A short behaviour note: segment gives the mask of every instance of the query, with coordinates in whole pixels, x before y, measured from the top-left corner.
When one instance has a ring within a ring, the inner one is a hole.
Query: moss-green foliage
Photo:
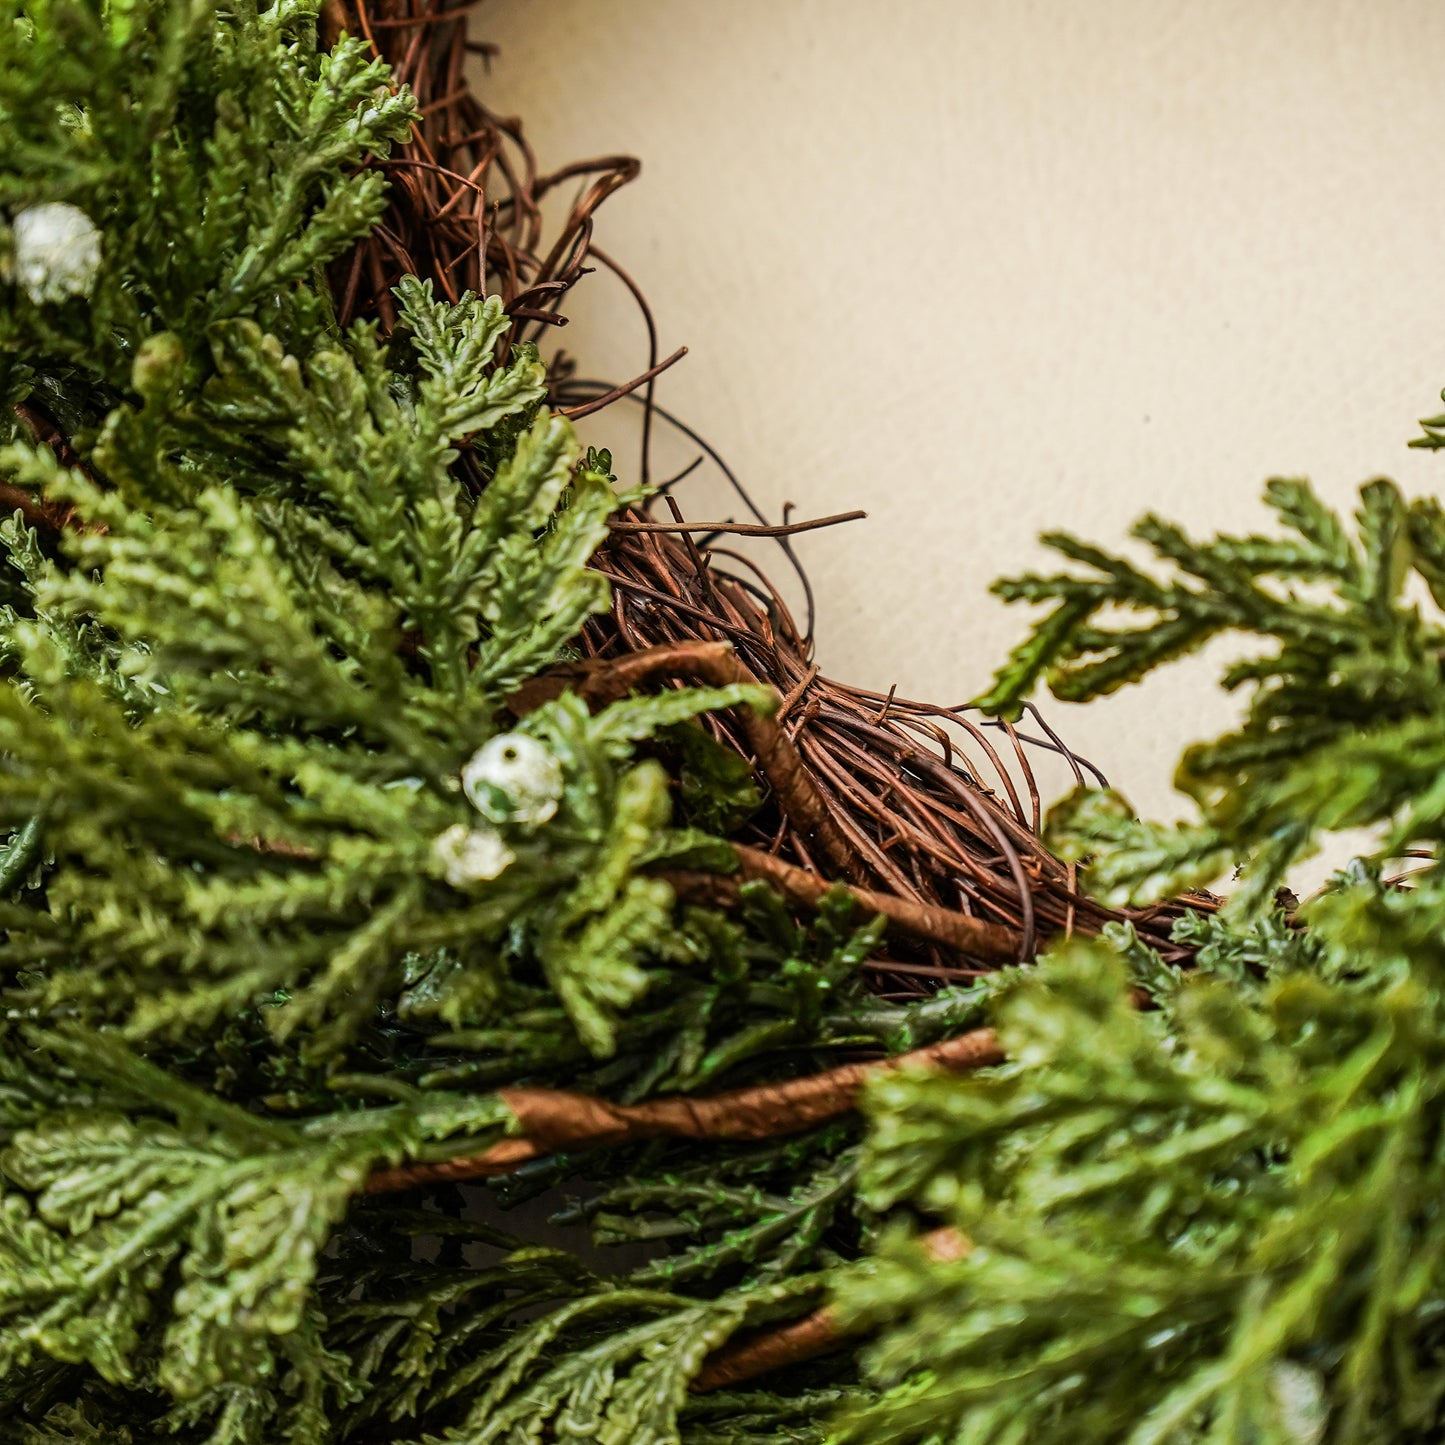
[[[776,1075],[779,1046],[804,1043],[803,1067],[840,1046],[925,1041],[967,1024],[977,1005],[958,994],[920,1011],[875,1003],[856,982],[855,967],[876,941],[876,929],[850,930],[841,900],[815,936],[776,937],[777,902],[753,887],[743,922],[690,913],[682,929],[698,956],[677,961],[672,988],[628,1019],[616,1058],[590,1064],[559,1000],[538,985],[512,1026],[466,1034],[435,1032],[384,1007],[346,1055],[346,1072],[306,1064],[294,1049],[279,1049],[254,1013],[193,1049],[146,1060],[108,1031],[12,1028],[0,1079],[0,1398],[69,1410],[79,1392],[86,1418],[152,1432],[168,1421],[187,1439],[398,1440],[450,1428],[449,1440],[511,1440],[582,1411],[618,1439],[677,1440],[687,1384],[709,1349],[736,1330],[817,1307],[830,1270],[856,1248],[856,1123],[845,1121],[778,1144],[703,1148],[661,1143],[595,1157],[554,1155],[509,1185],[516,1200],[572,1178],[582,1193],[557,1223],[589,1224],[600,1245],[648,1241],[650,1257],[608,1272],[477,1221],[450,1185],[424,1191],[405,1206],[360,1197],[371,1170],[404,1160],[474,1154],[516,1126],[492,1085],[527,1081],[606,1087],[621,1098]],[[735,1420],[715,1420],[707,1439],[772,1438],[746,1432],[790,1417],[790,1402],[758,1399]],[[412,1257],[415,1238],[425,1237],[435,1258]]]
[[[379,173],[348,174],[357,159],[407,135],[412,106],[408,95],[389,91],[386,74],[360,39],[347,39],[326,55],[315,47],[315,6],[291,0],[262,7],[249,0],[220,8],[205,0],[5,0],[0,9],[0,206],[12,215],[35,202],[68,201],[104,223],[104,260],[94,292],[85,302],[38,306],[20,290],[9,296],[0,325],[0,352],[12,362],[41,362],[39,383],[58,404],[94,416],[98,397],[125,391],[139,344],[159,330],[199,339],[208,324],[252,315],[288,342],[326,326],[328,303],[312,282],[320,265],[337,255],[380,218],[385,186]],[[77,367],[90,385],[64,385]]]
[[[1000,675],[989,704],[1009,710],[1040,675],[1071,699],[1106,693],[1227,629],[1264,643],[1224,681],[1253,688],[1238,732],[1186,752],[1179,782],[1201,805],[1197,824],[1166,828],[1139,822],[1117,794],[1080,793],[1055,811],[1051,837],[1106,900],[1148,902],[1242,862],[1242,881],[1221,914],[1186,917],[1177,936],[1197,949],[1193,970],[1170,968],[1126,930],[1061,948],[1004,996],[995,1013],[1010,1065],[976,1080],[892,1077],[874,1087],[861,1187],[869,1204],[955,1224],[975,1245],[967,1258],[938,1263],[900,1226],[865,1268],[845,1275],[838,1307],[857,1326],[882,1327],[866,1365],[886,1394],[840,1427],[843,1441],[974,1445],[1061,1441],[1306,1445],[1439,1439],[1445,1402],[1442,1105],[1445,1101],[1444,883],[1438,757],[1445,724],[1438,558],[1445,557],[1445,519],[1433,501],[1407,505],[1386,481],[1364,488],[1355,536],[1300,483],[1272,482],[1267,495],[1288,533],[1197,542],[1152,518],[1135,529],[1172,568],[1162,580],[1067,536],[1049,540],[1088,572],[1004,581],[1001,594],[1055,607]],[[1378,847],[1291,917],[1270,906],[1285,869],[1329,829],[1372,826]],[[1387,860],[1413,847],[1431,856],[1405,888],[1386,880]]]
[[[495,1441],[818,1442],[829,1410],[859,1390],[848,1360],[814,1367],[786,1388],[691,1399],[687,1382],[729,1334],[816,1308],[831,1270],[858,1254],[868,1224],[856,1205],[859,1126],[847,1121],[771,1146],[667,1144],[539,1160],[493,1191],[507,1205],[560,1185],[575,1194],[558,1217],[625,1249],[610,1266],[499,1231],[472,1191],[437,1183],[394,1198],[364,1192],[375,1169],[478,1153],[517,1125],[499,1090],[518,1083],[590,1089],[624,1101],[787,1078],[868,1051],[911,1048],[972,1024],[978,999],[951,992],[911,1009],[872,999],[858,971],[879,933],[840,893],[803,929],[763,887],[746,885],[734,916],[678,906],[652,865],[732,859],[716,835],[758,806],[747,772],[695,727],[701,711],[770,701],[746,687],[675,690],[590,712],[568,694],[519,719],[507,699],[560,657],[609,596],[588,562],[618,501],[606,454],[581,455],[566,421],[543,408],[544,374],[533,349],[503,345],[510,323],[495,298],[448,303],[415,278],[398,286],[396,329],[338,328],[321,270],[379,216],[384,184],[363,162],[406,134],[412,104],[357,41],[317,51],[313,3],[27,0],[0,9],[0,480],[35,499],[0,525],[0,1414],[25,1445]],[[99,242],[37,284],[24,218],[59,203],[70,234]]]
[[[819,1302],[822,1281],[805,1276],[733,1291],[719,1299],[697,1299],[659,1288],[601,1279],[561,1252],[533,1249],[506,1259],[503,1269],[425,1272],[404,1296],[339,1313],[343,1328],[385,1340],[385,1351],[363,1349],[360,1355],[392,1370],[391,1384],[372,1400],[396,1413],[415,1410],[434,1420],[460,1398],[470,1403],[445,1438],[449,1445],[491,1445],[535,1439],[546,1428],[554,1439],[581,1442],[599,1439],[659,1445],[678,1440],[678,1415],[687,1407],[687,1386],[708,1352],[742,1327],[761,1324]],[[462,1297],[472,1311],[464,1330],[437,1327],[438,1314]],[[510,1316],[525,1302],[549,1307],[536,1320],[498,1330],[493,1321]],[[459,1369],[455,1354],[461,1342],[472,1357]],[[765,1419],[789,1412],[782,1400],[765,1413]],[[726,1440],[738,1439],[730,1424]]]
[[[33,1364],[37,1355],[90,1366],[107,1382],[134,1383],[147,1325],[167,1313],[156,1359],[146,1362],[161,1386],[182,1398],[274,1372],[288,1356],[306,1374],[325,1360],[303,1361],[318,1320],[308,1297],[319,1253],[375,1162],[413,1156],[426,1142],[449,1137],[500,1136],[511,1118],[496,1097],[450,1095],[286,1123],[268,1120],[192,1087],[133,1055],[108,1035],[68,1030],[56,1035],[28,1032],[19,1038],[63,1074],[42,1074],[14,1063],[5,1066],[2,1168],[20,1190],[4,1198],[0,1245],[7,1270],[0,1362],[7,1374]],[[166,1310],[157,1308],[172,1275],[180,1280]]]
[[[1290,867],[1324,831],[1387,824],[1386,852],[1436,837],[1445,819],[1437,783],[1445,705],[1438,657],[1445,640],[1445,516],[1433,498],[1407,504],[1393,484],[1379,479],[1362,489],[1354,537],[1303,481],[1274,480],[1265,497],[1284,525],[1284,535],[1221,536],[1203,543],[1151,515],[1132,530],[1168,567],[1162,578],[1064,534],[1049,534],[1044,540],[1087,571],[1003,580],[994,589],[1007,600],[1048,603],[1054,610],[999,674],[983,705],[1009,713],[1041,676],[1058,697],[1079,701],[1103,696],[1226,632],[1259,639],[1257,654],[1228,668],[1225,688],[1251,687],[1247,717],[1238,731],[1186,751],[1176,781],[1201,806],[1202,826],[1175,830],[1138,827],[1116,802],[1082,800],[1056,825],[1066,855],[1081,857],[1108,849],[1097,877],[1101,896],[1114,904],[1211,881],[1227,858],[1249,863],[1232,906],[1244,913],[1266,904]]]
[[[605,579],[584,569],[616,501],[604,478],[582,467],[566,421],[537,412],[544,376],[533,354],[497,361],[506,319],[496,299],[446,306],[415,280],[398,290],[403,326],[386,345],[365,325],[336,335],[321,291],[293,283],[364,228],[375,211],[376,175],[340,176],[409,113],[350,41],[325,58],[311,52],[307,11],[284,5],[189,37],[197,22],[160,11],[120,28],[118,11],[87,17],[122,65],[136,46],[194,79],[198,93],[174,99],[198,138],[166,133],[153,183],[230,206],[244,177],[248,202],[225,235],[186,267],[188,310],[168,307],[161,281],[132,261],[155,250],[156,215],[107,209],[106,258],[90,324],[113,292],[131,305],[128,376],[97,365],[118,396],[73,468],[19,439],[3,455],[7,476],[84,519],[51,556],[17,517],[0,532],[22,595],[4,618],[3,644],[16,684],[0,693],[0,745],[8,759],[4,807],[15,827],[39,817],[50,868],[43,907],[10,912],[11,959],[32,966],[32,1003],[118,1021],[134,1039],[183,1036],[274,992],[269,1021],[280,1038],[307,1027],[313,1054],[339,1047],[402,976],[407,955],[453,948],[458,963],[442,1011],[455,1022],[485,1023],[519,970],[539,966],[592,1050],[612,1049],[612,1016],[647,986],[639,951],[666,931],[667,890],[634,875],[666,847],[667,785],[654,764],[630,762],[633,742],[698,710],[743,700],[742,690],[693,691],[654,705],[621,704],[594,719],[569,698],[545,707],[521,726],[562,764],[564,783],[554,822],[502,827],[513,861],[490,888],[448,885],[438,837],[480,823],[456,778],[475,748],[507,727],[505,696],[551,660],[606,598]],[[48,363],[63,329],[75,358],[100,359],[81,302],[34,309],[18,299],[7,317],[18,356]],[[457,443],[518,417],[527,422],[479,499],[449,474]],[[239,281],[276,250],[265,284],[277,310],[275,331],[236,309],[252,292]],[[270,104],[227,107],[231,65],[243,64]],[[275,217],[248,160],[264,147],[277,171]],[[118,187],[145,184],[129,144],[104,174]],[[120,106],[104,129],[130,134],[137,122]],[[311,260],[299,270],[284,259],[303,242]],[[206,97],[207,125],[190,113]]]

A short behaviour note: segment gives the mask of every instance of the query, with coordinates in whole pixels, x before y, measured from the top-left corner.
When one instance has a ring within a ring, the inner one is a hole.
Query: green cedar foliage
[[[1045,964],[902,1007],[871,998],[859,972],[878,935],[840,893],[805,930],[757,884],[733,916],[677,904],[650,864],[726,860],[717,838],[758,804],[748,779],[693,721],[710,708],[767,703],[749,689],[680,689],[590,713],[567,694],[519,720],[507,698],[561,656],[608,593],[588,562],[618,501],[606,454],[581,456],[531,349],[505,350],[501,305],[403,282],[394,332],[338,327],[321,269],[376,223],[384,184],[363,162],[406,134],[411,103],[358,41],[317,50],[314,4],[141,0],[0,0],[0,481],[35,500],[0,527],[0,1325],[0,1411],[23,1445],[455,1444],[823,1445],[824,1440],[972,1445],[1073,1440],[1301,1444],[1438,1439],[1445,1410],[1439,1101],[1445,1083],[1444,878],[1433,861],[1401,888],[1386,861],[1411,848],[1439,853],[1445,515],[1373,482],[1353,534],[1297,482],[1270,486],[1286,535],[1196,541],[1151,518],[1138,531],[1167,566],[1158,576],[1066,537],[1055,544],[1085,571],[1000,584],[1005,595],[1052,606],[987,700],[1007,713],[1040,678],[1071,699],[1105,693],[1226,631],[1263,642],[1225,681],[1252,691],[1242,727],[1187,754],[1180,776],[1201,817],[1185,829],[1146,826],[1113,794],[1079,794],[1055,814],[1052,840],[1109,902],[1148,901],[1243,865],[1229,906],[1178,925],[1198,964],[1183,973],[1122,929],[1060,947]],[[768,1145],[655,1143],[535,1161],[489,1194],[534,1216],[550,1190],[570,1191],[552,1224],[592,1233],[590,1257],[504,1229],[474,1191],[442,1183],[395,1196],[364,1193],[375,1169],[473,1154],[518,1128],[501,1091],[519,1083],[581,1088],[627,1102],[804,1074],[865,1049],[897,1053],[972,1026],[990,1011],[1012,1062],[975,1079],[898,1074],[872,1090],[870,1131],[847,1119]],[[733,1336],[827,1304],[845,1327],[875,1332],[861,1359],[846,1351],[744,1390],[688,1395],[706,1354]],[[1294,916],[1272,906],[1286,871],[1324,831],[1372,826],[1379,847]],[[940,1263],[915,1238],[943,1220],[969,1236],[972,1253]]]
[[[811,1311],[871,1227],[856,1198],[861,1125],[848,1120],[769,1146],[660,1143],[538,1161],[492,1191],[507,1206],[570,1187],[558,1223],[626,1247],[592,1260],[500,1230],[473,1190],[441,1183],[392,1197],[364,1192],[375,1169],[475,1154],[518,1127],[500,1091],[517,1083],[589,1089],[623,1101],[787,1078],[869,1051],[904,1051],[972,1025],[978,996],[954,991],[906,1008],[872,998],[859,972],[879,933],[840,893],[803,929],[764,887],[745,884],[735,915],[678,905],[650,865],[731,860],[712,830],[736,826],[759,802],[745,772],[693,720],[708,709],[770,702],[753,688],[679,689],[590,712],[568,694],[518,719],[507,699],[562,656],[609,595],[587,563],[619,501],[606,454],[581,455],[566,420],[548,413],[536,352],[503,345],[509,324],[497,299],[443,300],[416,278],[397,287],[398,326],[339,328],[321,269],[376,223],[384,184],[364,162],[407,133],[412,103],[356,40],[319,51],[312,0],[0,0],[0,481],[30,502],[0,524],[0,1158],[0,1411],[26,1445],[392,1442],[820,1442],[828,1414],[861,1391],[848,1359],[807,1369],[784,1389],[687,1395],[706,1354],[733,1333]]]
[[[1168,567],[1162,578],[1064,534],[1048,534],[1045,542],[1089,571],[1004,580],[994,587],[1006,600],[1048,603],[1054,610],[1017,651],[982,704],[1008,714],[1040,676],[1058,697],[1076,702],[1105,695],[1226,632],[1258,639],[1257,653],[1227,669],[1225,688],[1251,688],[1246,718],[1238,731],[1185,752],[1176,783],[1200,804],[1201,825],[1173,830],[1136,826],[1128,810],[1104,798],[1081,798],[1056,820],[1064,855],[1078,858],[1108,849],[1094,876],[1104,901],[1119,904],[1207,883],[1230,861],[1248,862],[1232,907],[1247,914],[1266,902],[1321,832],[1381,825],[1384,856],[1439,837],[1445,822],[1437,781],[1443,715],[1439,653],[1445,638],[1445,515],[1433,498],[1407,504],[1393,484],[1377,479],[1362,490],[1354,537],[1303,481],[1273,480],[1264,494],[1285,528],[1283,536],[1222,536],[1198,543],[1173,524],[1148,515],[1132,530]]]
[[[1251,691],[1241,727],[1185,753],[1178,782],[1199,803],[1199,822],[1179,828],[1145,824],[1113,793],[1079,793],[1054,812],[1051,840],[1107,902],[1145,902],[1206,881],[1237,861],[1241,879],[1222,911],[1185,917],[1177,936],[1198,950],[1192,971],[1169,968],[1126,929],[1056,947],[1037,973],[1003,994],[994,1015],[1011,1063],[974,1080],[895,1076],[874,1087],[861,1190],[873,1208],[918,1210],[957,1226],[975,1246],[965,1258],[937,1263],[899,1226],[885,1236],[869,1265],[845,1277],[838,1307],[855,1328],[882,1328],[866,1359],[883,1398],[849,1416],[841,1440],[966,1445],[1082,1440],[1150,1445],[1252,1441],[1275,1445],[1438,1440],[1445,1415],[1445,1229],[1440,1218],[1445,1090],[1445,876],[1441,856],[1445,518],[1433,500],[1407,504],[1388,481],[1364,487],[1354,534],[1301,483],[1274,481],[1266,492],[1285,533],[1198,541],[1151,517],[1134,530],[1169,568],[1162,576],[1063,535],[1047,539],[1083,571],[1002,581],[1000,594],[1053,608],[1000,674],[987,705],[1007,713],[1039,677],[1071,700],[1103,695],[1227,630],[1260,644],[1224,681]],[[1370,827],[1376,848],[1293,914],[1273,902],[1285,870],[1329,830]],[[1388,878],[1389,861],[1412,849],[1426,858],[1406,884]]]
[[[507,321],[497,300],[443,304],[415,280],[398,289],[403,324],[387,343],[365,324],[337,335],[321,289],[297,283],[374,219],[377,173],[341,176],[410,114],[352,41],[316,55],[307,10],[283,4],[248,18],[194,15],[62,7],[50,21],[56,41],[75,31],[107,56],[92,77],[154,100],[183,76],[156,163],[143,169],[132,144],[100,147],[106,184],[147,194],[146,206],[106,208],[105,258],[92,301],[8,308],[14,384],[44,401],[52,390],[117,397],[97,426],[76,432],[84,465],[67,467],[17,433],[3,457],[8,478],[79,518],[53,555],[17,516],[3,526],[12,593],[0,644],[16,684],[0,692],[8,822],[37,829],[49,860],[42,906],[7,904],[11,965],[26,964],[25,1002],[118,1024],[131,1039],[180,1038],[268,995],[267,1023],[282,1040],[305,1027],[313,1057],[340,1048],[421,957],[455,954],[447,982],[433,981],[429,1007],[453,1022],[498,1011],[520,971],[539,966],[589,1049],[610,1052],[614,1013],[645,989],[640,949],[666,932],[667,891],[636,872],[669,848],[667,785],[656,764],[632,760],[633,743],[702,709],[749,699],[736,687],[619,704],[593,719],[570,697],[536,711],[519,729],[561,767],[555,821],[544,831],[525,818],[484,822],[458,785],[459,769],[506,725],[506,696],[551,660],[606,598],[605,580],[584,568],[617,501],[606,476],[582,466],[567,422],[538,410],[545,377],[533,353],[494,357]],[[170,280],[136,259],[160,252],[155,192],[208,218],[211,198],[233,221]],[[482,432],[508,439],[489,486],[475,499],[449,472],[459,442]],[[456,873],[442,837],[457,828],[485,833],[496,861]],[[139,122],[121,103],[61,134],[131,133]],[[19,20],[10,27],[17,72],[49,61]],[[272,104],[226,104],[245,76]],[[130,360],[114,368],[93,334],[100,326]],[[16,140],[27,171],[50,159]],[[255,318],[258,285],[275,328]]]

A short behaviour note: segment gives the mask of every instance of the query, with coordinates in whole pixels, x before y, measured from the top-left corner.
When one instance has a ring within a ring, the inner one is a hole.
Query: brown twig
[[[0,483],[0,509],[9,514],[19,510],[27,526],[52,540],[75,523],[74,510],[70,505],[60,505],[10,483]],[[14,413],[37,443],[50,448],[62,466],[73,467],[80,465],[69,441],[58,426],[32,400],[15,403]]]
[[[595,708],[623,699],[659,677],[687,677],[721,687],[732,685],[765,686],[739,659],[728,642],[697,641],[634,652],[625,657],[554,670],[521,687],[509,701],[514,710],[526,711],[567,689],[574,690]],[[771,715],[744,708],[739,720],[759,767],[782,807],[807,839],[815,839],[831,863],[845,875],[856,880],[860,873],[856,854],[844,837],[793,743]]]
[[[40,502],[33,493],[9,483],[0,482],[0,512],[7,516],[19,511],[28,527],[50,538],[59,537],[66,520],[53,515],[53,509]]]
[[[939,944],[956,952],[995,964],[1017,961],[1022,938],[1010,929],[951,910],[927,906],[897,895],[851,886],[846,891],[867,911],[881,914],[895,930],[917,939]],[[812,913],[834,886],[808,870],[791,865],[762,850],[735,844],[741,878],[769,882],[792,906]],[[725,875],[678,870],[661,873],[681,898],[730,909],[738,902],[737,880]]]
[[[834,1351],[847,1342],[850,1336],[839,1324],[836,1312],[826,1305],[774,1329],[758,1332],[738,1344],[725,1347],[707,1358],[702,1368],[689,1384],[690,1393],[700,1394],[731,1388],[784,1367],[803,1363]]]
[[[689,1385],[690,1392],[699,1394],[735,1387],[759,1376],[828,1354],[849,1342],[859,1331],[845,1327],[832,1307],[824,1306],[796,1320],[757,1333],[736,1344],[730,1344],[713,1353]],[[972,1251],[972,1244],[960,1231],[947,1226],[922,1236],[917,1242],[933,1260],[943,1262],[964,1258]]]
[[[629,381],[587,402],[560,409],[560,414],[572,420],[580,420],[629,395],[661,374],[685,356],[689,348],[683,345],[667,358],[653,365]]]
[[[505,1139],[474,1156],[432,1163],[419,1163],[375,1172],[366,1183],[368,1193],[390,1192],[436,1181],[495,1177],[510,1174],[528,1160],[565,1149],[591,1149],[662,1137],[708,1140],[758,1141],[800,1132],[854,1109],[865,1082],[880,1074],[903,1068],[936,1068],[963,1073],[1003,1061],[994,1030],[982,1029],[889,1059],[841,1065],[824,1073],[697,1098],[672,1096],[626,1106],[590,1095],[543,1088],[503,1089],[499,1095],[518,1123],[519,1136]]]
[[[629,520],[615,520],[610,525],[614,531],[695,534],[722,534],[774,538],[793,535],[821,529],[856,520],[866,519],[868,513],[860,508],[849,511],[796,523],[772,525],[758,525],[727,522],[693,523],[678,521],[669,523]]]

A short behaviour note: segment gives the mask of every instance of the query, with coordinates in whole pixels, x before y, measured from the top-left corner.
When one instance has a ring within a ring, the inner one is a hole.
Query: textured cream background
[[[619,149],[643,157],[643,178],[602,210],[597,238],[631,268],[655,305],[664,353],[685,341],[692,355],[660,384],[659,397],[710,437],[773,513],[792,500],[805,516],[864,506],[871,520],[802,542],[820,599],[820,660],[833,676],[943,702],[974,695],[1021,633],[1025,617],[985,594],[993,576],[1039,564],[1038,531],[1056,525],[1111,543],[1150,505],[1198,530],[1263,522],[1257,494],[1269,474],[1308,474],[1333,501],[1348,504],[1358,483],[1383,471],[1417,492],[1445,483],[1445,459],[1404,450],[1445,379],[1445,85],[1445,6],[1434,0],[645,0],[488,0],[473,30],[505,47],[485,86],[495,108],[524,114],[544,164]],[[1084,709],[1050,706],[1052,722],[1148,812],[1178,812],[1168,779],[1180,746],[1223,727],[1231,706],[1213,693],[1216,657]],[[595,373],[630,377],[645,363],[644,333],[615,283],[595,278],[561,341]],[[701,477],[683,505],[696,518],[722,505]],[[619,410],[598,420],[593,436],[613,440],[630,419]],[[671,444],[663,460],[687,462],[694,451]]]

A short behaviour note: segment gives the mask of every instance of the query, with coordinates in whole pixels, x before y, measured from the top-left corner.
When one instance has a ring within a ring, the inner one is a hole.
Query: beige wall
[[[991,577],[1038,563],[1037,531],[1059,525],[1111,542],[1148,505],[1200,528],[1252,526],[1266,476],[1304,473],[1342,504],[1367,476],[1385,471],[1414,492],[1442,485],[1445,461],[1403,447],[1445,379],[1444,5],[1424,0],[489,0],[473,29],[505,47],[487,88],[493,106],[525,115],[544,163],[621,148],[644,158],[643,179],[603,209],[598,238],[632,268],[656,306],[665,351],[685,341],[693,350],[659,393],[721,448],[774,512],[790,499],[807,515],[865,506],[871,520],[806,541],[820,599],[820,659],[835,676],[943,701],[975,694],[1020,633],[1024,618],[985,594]],[[1212,693],[1212,665],[1186,667],[1087,710],[1052,706],[1054,724],[1156,815],[1176,810],[1168,778],[1180,746],[1225,724],[1229,706]],[[563,340],[597,372],[631,376],[646,356],[641,329],[612,282],[596,279]],[[703,482],[684,505],[705,516],[714,496]],[[597,424],[603,439],[622,428],[621,416]]]

